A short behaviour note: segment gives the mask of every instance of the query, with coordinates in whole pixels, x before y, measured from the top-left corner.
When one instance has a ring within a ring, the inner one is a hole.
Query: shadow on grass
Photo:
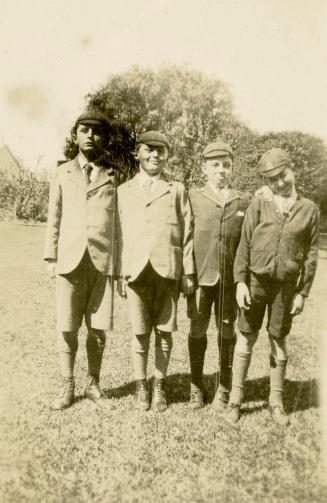
[[[285,380],[284,402],[285,408],[288,413],[319,407],[317,381],[314,379],[303,381],[295,381]],[[254,404],[246,413],[250,413],[260,409],[266,408],[269,397],[269,376],[246,381],[245,386],[245,402],[264,402],[259,405]],[[190,375],[182,373],[174,374],[167,376],[166,385],[167,396],[170,403],[183,403],[188,402],[190,390]],[[103,390],[107,397],[118,399],[134,394],[135,390],[135,382],[129,382],[116,388],[106,389]],[[216,373],[204,376],[204,381],[208,394],[208,402],[212,402],[218,383],[218,378]],[[149,386],[152,386],[153,378],[149,381]]]
[[[318,407],[319,403],[318,398],[318,390],[317,381],[314,379],[310,379],[305,381],[293,381],[285,380],[284,401],[285,408],[288,413],[305,410]],[[246,381],[245,386],[245,402],[258,401],[262,400],[268,404],[269,394],[269,376]],[[263,405],[257,408],[263,408],[267,405]]]

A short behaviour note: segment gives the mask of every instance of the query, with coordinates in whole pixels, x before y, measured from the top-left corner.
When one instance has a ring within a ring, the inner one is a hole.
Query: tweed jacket
[[[99,170],[97,178],[87,186],[76,156],[74,160],[66,162],[57,168],[51,181],[47,228],[44,252],[44,260],[52,259],[57,261],[57,273],[62,274],[69,273],[77,267],[87,248],[95,268],[106,275],[113,275],[117,252],[117,246],[115,230],[116,198],[115,176],[103,168]]]
[[[282,282],[292,282],[297,284],[297,292],[304,296],[308,295],[313,281],[317,265],[319,228],[318,209],[312,201],[298,195],[293,207],[286,213],[282,214],[274,201],[267,201],[261,197],[255,198],[249,207],[245,217],[241,238],[234,265],[234,277],[236,282],[247,282],[251,271],[254,274]]]
[[[177,182],[167,182],[161,177],[156,184],[153,193],[148,198],[140,186],[137,176],[121,185],[118,189],[119,235],[119,270],[121,275],[132,281],[136,279],[146,266],[149,261],[155,270],[161,277],[178,280],[182,274],[194,274],[193,247],[193,219],[189,202],[184,186]]]
[[[215,285],[219,279],[225,284],[233,284],[233,264],[238,244],[240,239],[243,220],[245,212],[250,202],[251,196],[247,193],[243,193],[232,190],[230,196],[227,200],[222,199],[213,189],[209,183],[205,187],[190,189],[189,196],[192,210],[194,217],[194,252],[197,275],[197,280],[199,285]]]

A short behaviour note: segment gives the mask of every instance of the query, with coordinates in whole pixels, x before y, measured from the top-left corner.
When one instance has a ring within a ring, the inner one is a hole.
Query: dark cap
[[[258,164],[258,168],[261,175],[267,177],[271,177],[275,176],[279,173],[286,167],[291,167],[291,160],[290,156],[288,152],[280,148],[272,148],[264,153],[260,159]]]
[[[216,140],[216,141],[208,144],[205,148],[203,152],[203,156],[205,159],[223,156],[229,156],[233,159],[234,155],[232,150],[230,146],[226,143],[225,143],[220,140]]]
[[[147,131],[137,136],[136,141],[136,145],[142,144],[154,146],[165,146],[169,149],[169,143],[167,137],[162,133],[158,131]]]
[[[102,111],[94,109],[92,109],[82,113],[77,119],[75,123],[76,127],[80,124],[91,125],[99,125],[108,128],[109,124],[106,116]]]

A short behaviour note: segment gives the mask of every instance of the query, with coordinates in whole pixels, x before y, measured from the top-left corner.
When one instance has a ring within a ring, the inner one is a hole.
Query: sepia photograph
[[[327,0],[78,0],[0,0],[0,314],[2,326],[0,360],[0,503],[324,503],[327,497]]]

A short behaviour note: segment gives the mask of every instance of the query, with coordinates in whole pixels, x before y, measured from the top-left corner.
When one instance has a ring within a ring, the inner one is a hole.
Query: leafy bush
[[[14,218],[26,220],[32,220],[41,222],[45,222],[47,218],[47,211],[49,192],[49,184],[45,177],[40,178],[33,172],[26,168],[20,167],[19,171],[17,176],[1,176],[0,191],[0,216],[8,218]]]

